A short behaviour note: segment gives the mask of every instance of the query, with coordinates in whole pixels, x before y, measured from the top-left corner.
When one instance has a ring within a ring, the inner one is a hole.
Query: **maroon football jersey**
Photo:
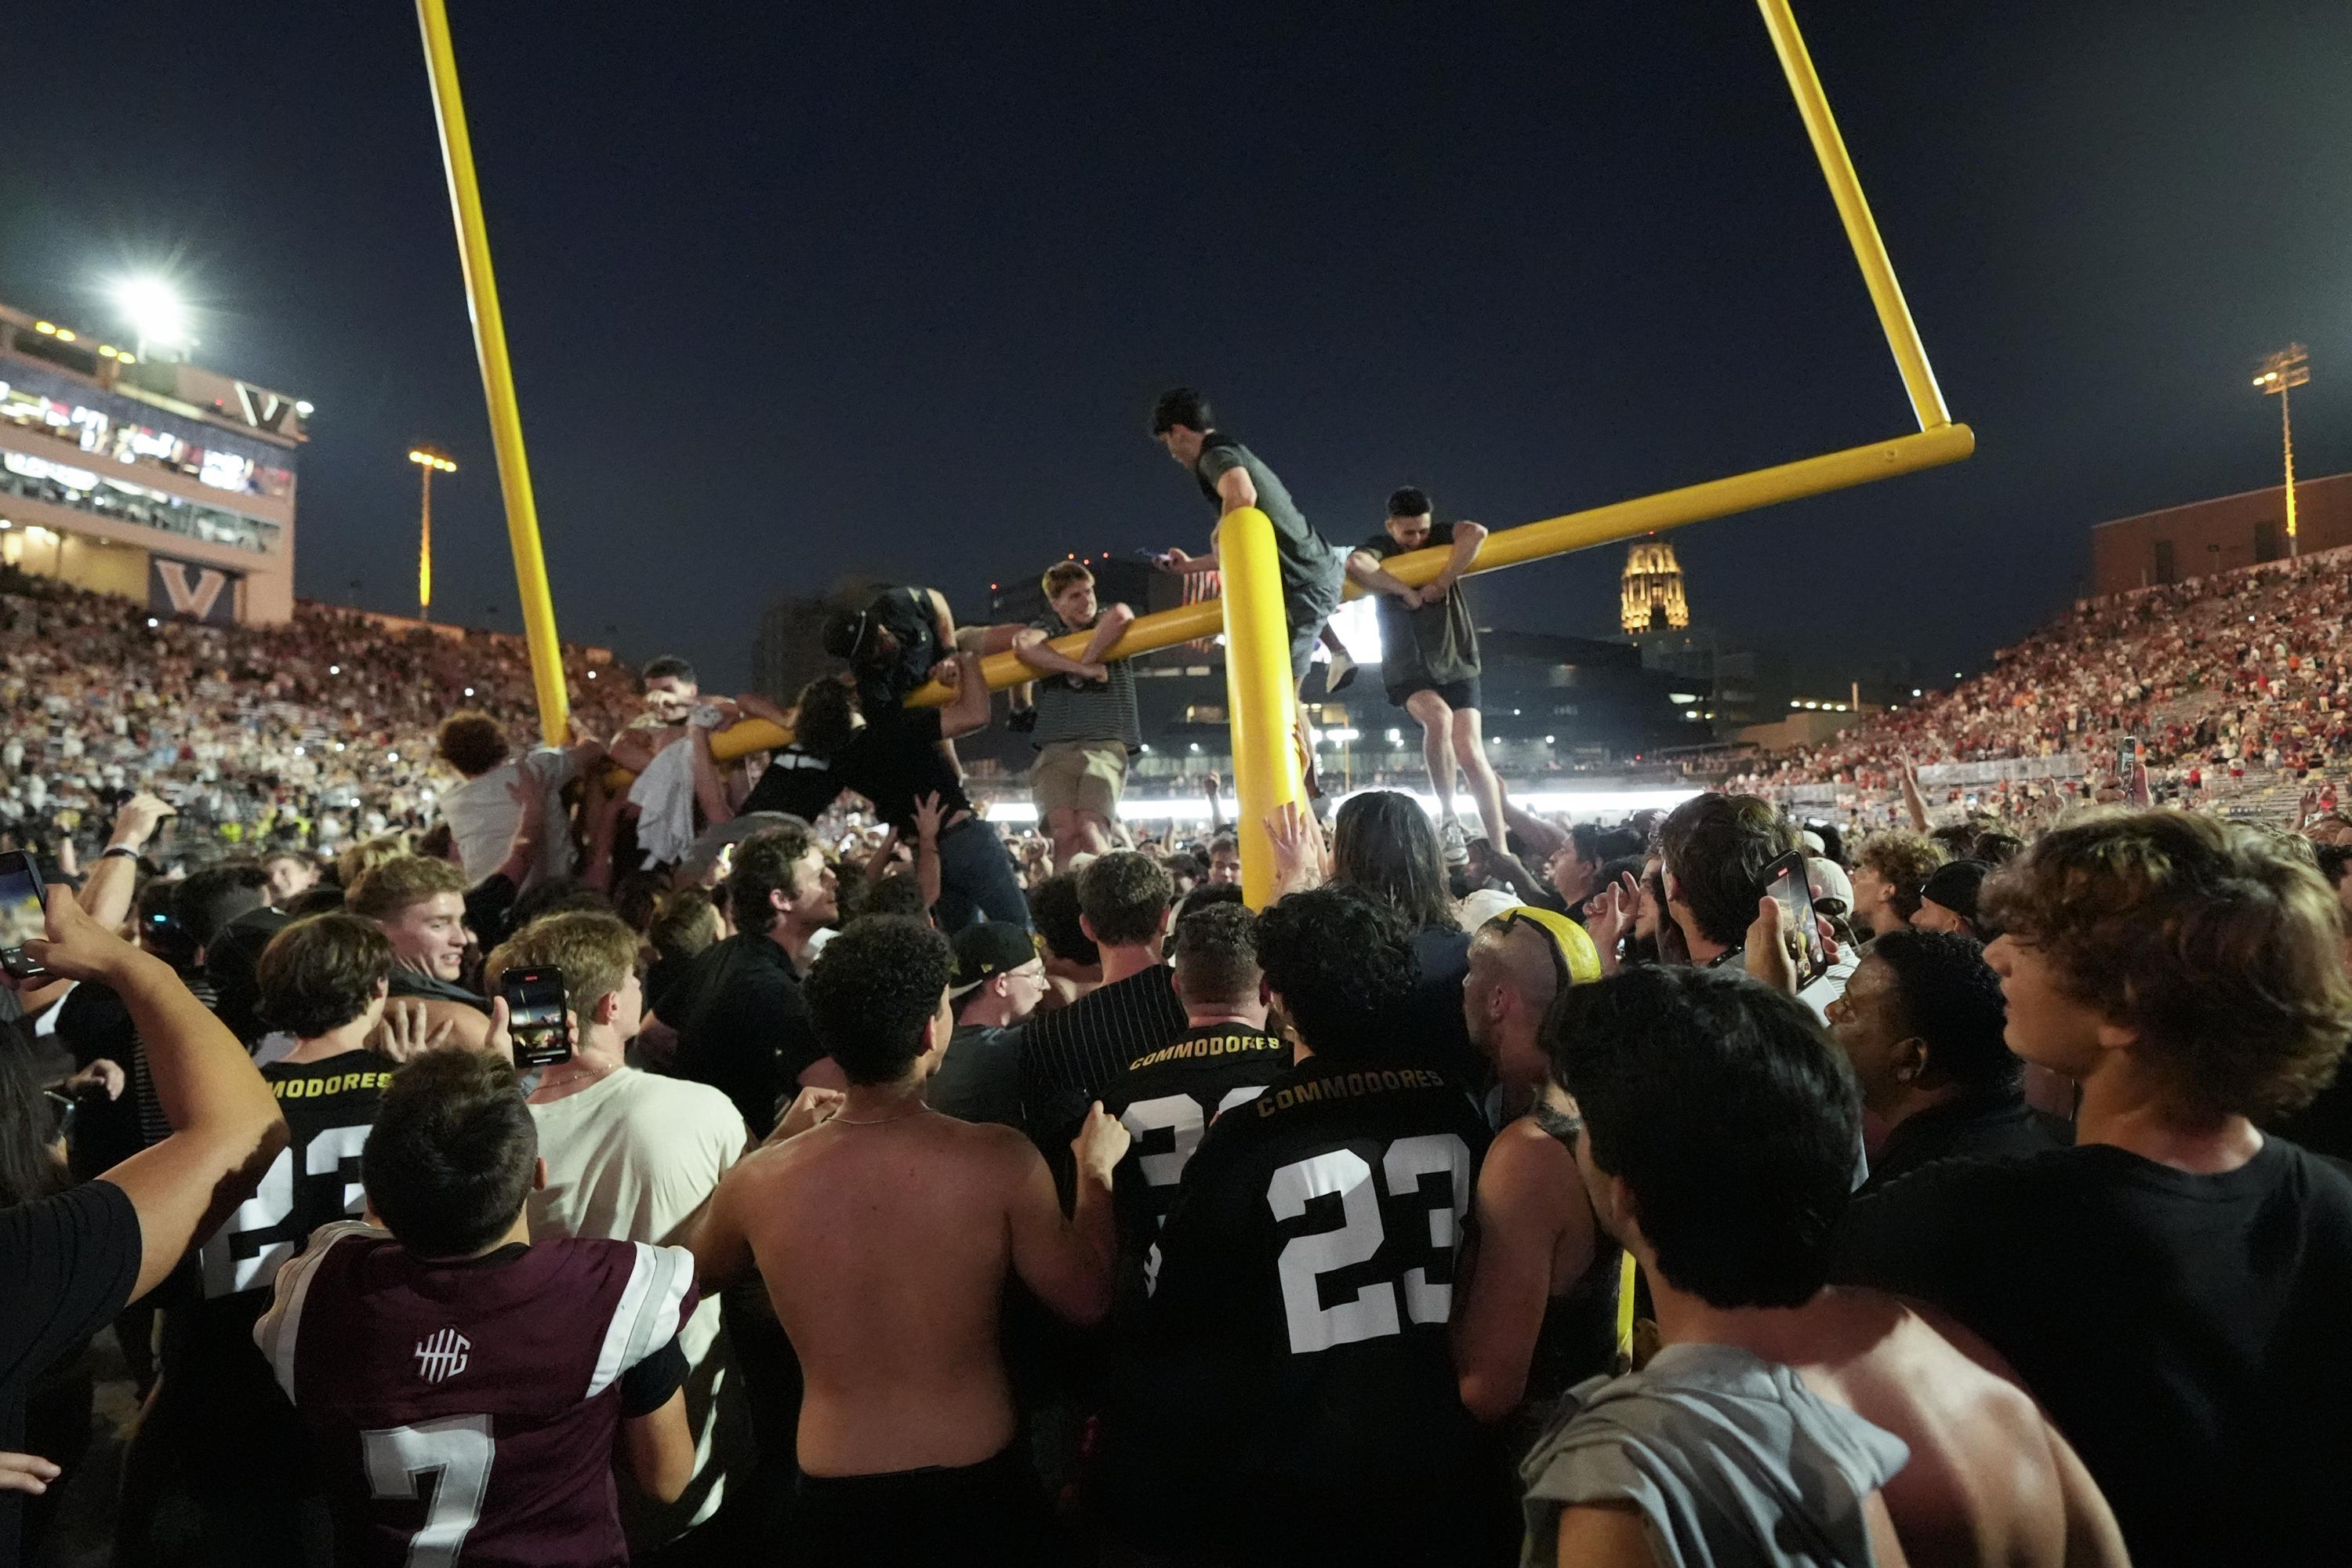
[[[337,1500],[339,1560],[376,1568],[568,1568],[626,1563],[613,1468],[623,1375],[668,1345],[696,1304],[693,1260],[685,1249],[590,1238],[552,1239],[465,1263],[420,1263],[380,1229],[346,1221],[320,1228],[304,1254],[279,1272],[274,1303],[254,1338],[321,1450],[320,1458]]]

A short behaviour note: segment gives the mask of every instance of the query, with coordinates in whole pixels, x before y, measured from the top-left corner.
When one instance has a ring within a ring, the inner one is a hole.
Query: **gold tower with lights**
[[[1632,543],[1621,580],[1621,626],[1627,634],[1640,634],[1660,629],[1685,629],[1690,622],[1682,573],[1672,544],[1653,536]]]

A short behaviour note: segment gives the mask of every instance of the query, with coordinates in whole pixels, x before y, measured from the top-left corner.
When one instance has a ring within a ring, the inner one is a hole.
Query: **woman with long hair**
[[[1457,905],[1450,893],[1439,840],[1423,810],[1412,796],[1394,791],[1369,791],[1350,797],[1339,808],[1334,821],[1331,881],[1350,885],[1393,906],[1418,928],[1454,925]]]
[[[1471,1045],[1463,1009],[1463,982],[1468,967],[1469,934],[1459,928],[1457,904],[1451,895],[1439,841],[1428,816],[1414,797],[1393,791],[1369,791],[1349,798],[1334,818],[1329,880],[1352,886],[1394,908],[1415,928],[1414,947],[1421,980],[1398,1026],[1430,1064],[1482,1091],[1492,1079],[1491,1071]]]

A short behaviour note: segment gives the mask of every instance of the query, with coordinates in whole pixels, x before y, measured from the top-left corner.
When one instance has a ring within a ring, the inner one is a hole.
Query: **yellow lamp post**
[[[421,447],[409,450],[408,458],[411,462],[419,465],[422,471],[422,494],[418,587],[419,619],[429,622],[432,582],[431,563],[431,490],[433,475],[436,472],[454,473],[458,466],[444,455],[431,448]]]
[[[2305,346],[2293,342],[2284,349],[2266,356],[2252,383],[2265,395],[2275,395],[2281,398],[2285,526],[2290,558],[2299,554],[2290,412],[2290,388],[2305,384],[2311,377]]]

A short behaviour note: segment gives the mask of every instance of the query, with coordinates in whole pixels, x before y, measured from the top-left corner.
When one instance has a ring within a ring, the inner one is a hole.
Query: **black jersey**
[[[1459,1400],[1447,1335],[1456,1258],[1488,1130],[1466,1093],[1436,1070],[1385,1058],[1306,1060],[1214,1121],[1196,1148],[1153,1251],[1135,1366],[1114,1403],[1110,1424],[1132,1500],[1156,1492],[1171,1512],[1225,1538],[1226,1550],[1279,1561],[1332,1545],[1336,1521],[1375,1538],[1400,1528],[1463,1561],[1477,1484],[1477,1428]],[[1277,1527],[1309,1531],[1304,1541],[1269,1536]],[[1417,1548],[1381,1560],[1424,1561]]]
[[[1122,1237],[1136,1235],[1147,1242],[1155,1237],[1173,1204],[1180,1179],[1209,1125],[1224,1112],[1249,1102],[1291,1067],[1291,1047],[1283,1037],[1234,1023],[1218,1023],[1189,1028],[1169,1044],[1136,1058],[1101,1096],[1105,1110],[1127,1125],[1133,1141],[1115,1176]]]
[[[162,1373],[167,1420],[199,1423],[205,1441],[188,1455],[192,1464],[218,1461],[217,1484],[273,1485],[299,1462],[301,1439],[293,1411],[253,1342],[254,1325],[269,1304],[275,1278],[319,1227],[364,1212],[359,1158],[395,1062],[370,1051],[351,1051],[317,1062],[263,1068],[289,1129],[289,1144],[277,1155],[252,1197],[237,1207],[174,1277],[165,1310]]]

